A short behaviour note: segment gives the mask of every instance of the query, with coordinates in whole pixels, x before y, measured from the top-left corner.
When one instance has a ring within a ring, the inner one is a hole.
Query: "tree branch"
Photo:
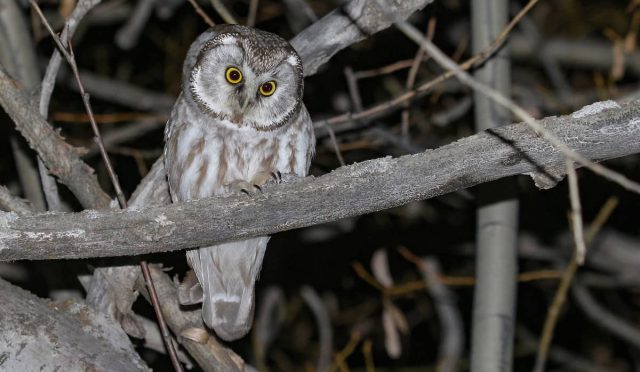
[[[80,150],[73,147],[67,143],[63,139],[34,108],[17,82],[7,75],[0,65],[0,104],[15,123],[16,127],[27,140],[29,144],[39,155],[51,173],[57,176],[76,196],[83,206],[90,208],[106,208],[110,202],[109,196],[102,190],[92,169],[79,158]]]
[[[126,334],[110,319],[99,314],[82,304],[69,301],[56,303],[44,300],[7,282],[0,280],[0,358],[0,367],[4,370],[58,370],[145,371],[149,370],[133,348]]]
[[[374,2],[366,0],[353,0],[334,10],[304,30],[290,41],[303,60],[305,77],[315,74],[320,67],[341,50],[380,31],[389,27],[393,23],[381,13]],[[434,0],[388,0],[388,5],[400,17],[404,19],[432,2]]]
[[[7,213],[0,214],[0,260],[72,258],[132,255],[216,244],[225,241],[263,235],[322,223],[381,210],[440,195],[516,174],[530,174],[540,187],[552,187],[564,176],[565,164],[561,153],[524,124],[515,124],[474,135],[435,150],[393,159],[389,157],[346,166],[316,179],[308,178],[287,184],[266,187],[263,195],[251,199],[243,195],[224,198],[210,198],[140,210],[112,211],[97,211],[23,216]],[[581,110],[579,115],[545,118],[538,123],[587,159],[599,161],[640,152],[640,109],[635,102],[617,108],[603,109],[616,103],[596,104]]]

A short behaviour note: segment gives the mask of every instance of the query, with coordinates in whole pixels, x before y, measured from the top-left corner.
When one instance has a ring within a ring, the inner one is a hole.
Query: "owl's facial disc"
[[[272,130],[285,124],[298,110],[301,104],[302,80],[299,57],[286,50],[269,50],[254,47],[245,49],[242,42],[229,36],[219,45],[204,50],[192,70],[189,87],[193,98],[203,110],[211,115],[224,120],[228,120],[240,127],[251,127],[258,130]]]

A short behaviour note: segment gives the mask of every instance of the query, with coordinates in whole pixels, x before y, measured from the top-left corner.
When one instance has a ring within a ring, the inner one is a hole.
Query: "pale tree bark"
[[[0,369],[8,371],[35,371],[39,370],[52,371],[60,370],[73,371],[97,370],[104,371],[150,371],[133,348],[127,336],[113,320],[100,314],[83,304],[71,301],[53,302],[39,298],[5,281],[0,279],[0,356]]]
[[[507,371],[512,371],[512,356],[515,326],[515,310],[517,283],[516,276],[517,270],[518,203],[515,179],[507,178],[497,181],[480,185],[477,190],[477,222],[476,285],[474,291],[471,356],[471,368],[473,372]],[[507,24],[509,0],[478,0],[471,3],[472,19],[472,53],[479,53],[492,43]],[[507,44],[497,54],[474,73],[475,78],[505,95],[510,97],[510,64]],[[482,92],[474,91],[474,97],[476,130],[481,131],[496,128],[509,122],[510,114],[509,110],[499,106]]]
[[[346,166],[318,178],[309,178],[279,185],[267,186],[263,194],[253,198],[242,195],[223,198],[210,198],[183,203],[122,211],[87,211],[80,213],[52,213],[44,215],[24,216],[8,213],[0,213],[0,260],[120,256],[189,248],[219,243],[225,241],[269,234],[377,211],[444,194],[513,175],[530,174],[539,187],[552,187],[564,177],[565,168],[563,155],[524,124],[516,124],[490,130],[462,139],[438,149],[398,158],[383,158]],[[575,151],[590,159],[598,161],[634,154],[640,152],[640,109],[634,102],[613,108],[614,102],[593,105],[577,114],[540,120],[540,124]],[[155,182],[145,182],[145,187],[151,187],[156,182],[164,184],[164,178],[158,170]]]

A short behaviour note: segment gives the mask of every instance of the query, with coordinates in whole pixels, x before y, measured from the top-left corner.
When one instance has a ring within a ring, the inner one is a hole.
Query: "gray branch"
[[[52,213],[25,217],[9,213],[0,213],[0,260],[74,258],[130,255],[182,249],[215,244],[226,241],[270,234],[373,212],[444,194],[513,175],[529,174],[543,187],[553,187],[564,175],[564,159],[561,153],[523,124],[514,124],[467,137],[438,149],[398,158],[387,157],[343,167],[316,179],[311,177],[287,184],[266,187],[264,194],[252,198],[242,195],[225,198],[209,198],[171,205],[121,211],[87,211],[79,213]],[[591,105],[570,116],[541,119],[540,124],[578,153],[596,162],[640,152],[640,107],[634,102],[615,108],[603,109],[617,104],[610,102]]]
[[[0,104],[15,123],[16,127],[27,140],[29,144],[39,155],[51,173],[57,176],[76,196],[84,207],[100,208],[109,206],[110,199],[100,186],[92,169],[79,158],[80,150],[68,145],[64,140],[47,122],[37,111],[17,82],[10,77],[0,65]]]
[[[126,334],[110,319],[79,303],[68,301],[56,303],[41,299],[32,294],[0,279],[0,357],[0,369],[8,371],[25,370],[56,370],[145,371],[149,370],[133,348]]]
[[[314,75],[320,67],[339,51],[380,31],[387,28],[391,25],[391,21],[387,19],[373,1],[365,0],[352,0],[331,12],[307,28],[290,41],[292,45],[300,55],[304,62],[305,76]],[[415,12],[420,10],[434,0],[386,0],[389,6],[400,18],[405,19]]]

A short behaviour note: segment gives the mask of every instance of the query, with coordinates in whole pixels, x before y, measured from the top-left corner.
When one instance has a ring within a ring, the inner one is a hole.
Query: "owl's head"
[[[248,126],[263,131],[273,130],[286,124],[299,110],[302,104],[303,82],[302,61],[290,44],[279,36],[252,28],[238,25],[220,25],[212,28],[200,36],[191,46],[186,58],[183,74],[183,94],[204,112],[216,118],[229,121],[240,127]]]

